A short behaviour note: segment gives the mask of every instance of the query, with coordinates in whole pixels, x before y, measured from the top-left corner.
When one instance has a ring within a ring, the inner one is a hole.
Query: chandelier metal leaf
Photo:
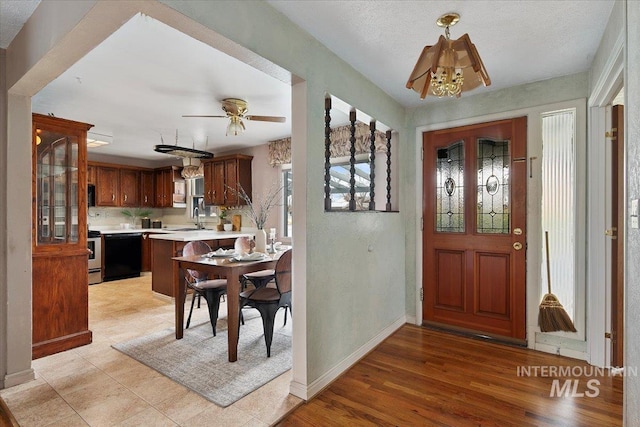
[[[455,41],[450,39],[449,27],[455,25],[461,17],[456,13],[449,13],[439,17],[436,22],[438,26],[445,28],[445,36],[440,36],[437,43],[432,46],[425,46],[407,82],[406,87],[414,90],[420,94],[420,98],[424,99],[430,92],[434,95],[440,97],[460,97],[462,92],[471,90],[481,85],[489,86],[491,81],[480,57],[467,33]]]

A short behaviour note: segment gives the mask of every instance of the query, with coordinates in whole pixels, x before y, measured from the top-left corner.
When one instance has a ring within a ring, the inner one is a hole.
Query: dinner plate
[[[207,253],[205,256],[210,258],[217,257],[224,258],[228,258],[236,256],[237,254],[236,252],[232,250],[227,250],[229,251],[215,251]]]

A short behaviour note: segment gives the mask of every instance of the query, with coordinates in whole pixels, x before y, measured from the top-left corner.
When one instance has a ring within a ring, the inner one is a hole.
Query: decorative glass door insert
[[[465,232],[464,209],[464,200],[465,195],[464,186],[464,169],[465,155],[464,151],[465,147],[464,141],[460,140],[454,142],[445,148],[437,149],[436,164],[436,213],[435,217],[436,221],[436,231],[441,232],[446,232],[461,233]]]
[[[510,229],[509,206],[509,166],[511,162],[509,151],[509,141],[504,141],[487,138],[479,138],[477,142],[477,214],[476,233],[491,233],[508,234]]]
[[[47,131],[43,131],[38,134],[40,142],[36,144],[37,156],[36,174],[37,184],[37,244],[54,244],[77,243],[79,238],[78,221],[78,207],[79,203],[78,184],[78,144],[77,137]]]

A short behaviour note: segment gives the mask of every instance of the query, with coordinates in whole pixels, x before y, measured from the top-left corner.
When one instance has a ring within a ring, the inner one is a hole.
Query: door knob
[[[514,244],[513,242],[513,248],[518,251],[522,249],[523,245],[519,242],[515,242]]]

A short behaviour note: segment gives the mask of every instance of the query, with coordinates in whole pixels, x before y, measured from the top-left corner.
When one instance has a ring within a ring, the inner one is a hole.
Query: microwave
[[[88,206],[90,207],[94,207],[95,205],[95,185],[93,184],[88,184],[87,196]]]

